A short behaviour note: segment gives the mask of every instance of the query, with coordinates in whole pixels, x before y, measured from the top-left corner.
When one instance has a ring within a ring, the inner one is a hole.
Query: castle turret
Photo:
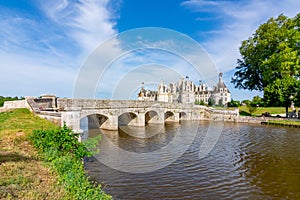
[[[222,76],[223,78],[223,73],[221,73],[223,72],[219,73],[219,83],[222,82],[223,82]]]
[[[212,98],[215,104],[222,105],[226,105],[231,99],[230,91],[229,91],[227,87],[223,81],[223,73],[219,73],[219,80],[218,84],[214,87],[211,98]]]

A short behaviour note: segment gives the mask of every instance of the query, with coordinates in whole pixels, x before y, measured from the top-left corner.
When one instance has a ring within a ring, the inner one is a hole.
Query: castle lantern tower
[[[219,73],[219,83],[223,82],[222,77],[223,77],[223,73],[221,73],[223,72]]]

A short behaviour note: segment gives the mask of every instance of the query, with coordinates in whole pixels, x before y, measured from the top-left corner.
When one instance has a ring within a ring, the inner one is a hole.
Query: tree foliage
[[[247,108],[251,116],[254,112],[257,112],[255,111],[259,108],[255,105],[254,105],[250,102],[249,101],[246,105]]]
[[[239,107],[240,105],[240,101],[231,99],[230,103],[229,101],[227,105],[229,107]]]
[[[261,107],[264,107],[265,103],[263,99],[264,98],[262,98],[259,96],[254,96],[251,103],[253,105]]]
[[[289,18],[283,15],[280,15],[276,18],[271,18],[265,23],[261,25],[249,39],[242,41],[242,44],[240,48],[241,59],[238,58],[236,70],[232,82],[236,88],[243,89],[264,91],[264,97],[267,105],[286,106],[290,105],[290,95],[296,96],[294,100],[298,101],[300,95],[296,89],[299,85],[300,71],[300,13],[295,18]]]
[[[203,100],[197,101],[199,100],[195,101],[195,104],[198,105],[205,105],[205,102]]]

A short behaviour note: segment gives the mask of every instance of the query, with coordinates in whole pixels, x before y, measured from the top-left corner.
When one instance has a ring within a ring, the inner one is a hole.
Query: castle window
[[[220,88],[220,92],[223,92],[223,90],[224,89]]]

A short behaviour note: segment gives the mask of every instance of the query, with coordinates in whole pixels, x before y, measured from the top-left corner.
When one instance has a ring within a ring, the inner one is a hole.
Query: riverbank
[[[300,121],[293,120],[289,120],[284,119],[280,120],[269,120],[266,122],[262,124],[265,124],[270,125],[285,126],[291,127],[300,128]]]
[[[43,161],[39,157],[37,152],[28,141],[28,137],[34,129],[47,129],[55,127],[51,123],[34,116],[27,109],[17,109],[0,113],[0,177],[1,175],[0,184],[0,199],[63,199],[66,197],[66,193],[62,185],[57,185],[57,176],[51,173],[50,168],[44,165]]]
[[[237,122],[240,123],[260,124],[267,125],[285,126],[290,127],[300,128],[300,120],[290,119],[283,118],[269,117],[257,117],[243,116],[239,116]]]
[[[55,164],[48,161],[46,156],[39,154],[35,148],[31,144],[29,138],[34,130],[53,130],[59,128],[48,121],[35,116],[28,109],[16,109],[0,113],[0,177],[0,199],[81,199],[81,195],[76,197],[72,193],[77,194],[88,192],[83,189],[89,189],[90,192],[100,191],[98,186],[93,189],[93,186],[85,176],[82,162],[73,162],[76,163],[76,174],[80,174],[82,176],[70,177],[63,177],[59,170],[55,168]],[[71,171],[74,166],[64,166],[64,163],[55,162],[68,169],[66,170]],[[64,161],[64,160],[72,162],[74,160],[68,160],[67,156],[59,158],[58,156],[57,160]],[[102,193],[102,199],[110,199],[110,196]],[[70,193],[71,190],[77,189],[79,187],[82,191],[77,191]],[[80,183],[85,185],[76,185],[76,183]],[[71,179],[77,178],[76,182]],[[82,196],[86,196],[84,193]]]

